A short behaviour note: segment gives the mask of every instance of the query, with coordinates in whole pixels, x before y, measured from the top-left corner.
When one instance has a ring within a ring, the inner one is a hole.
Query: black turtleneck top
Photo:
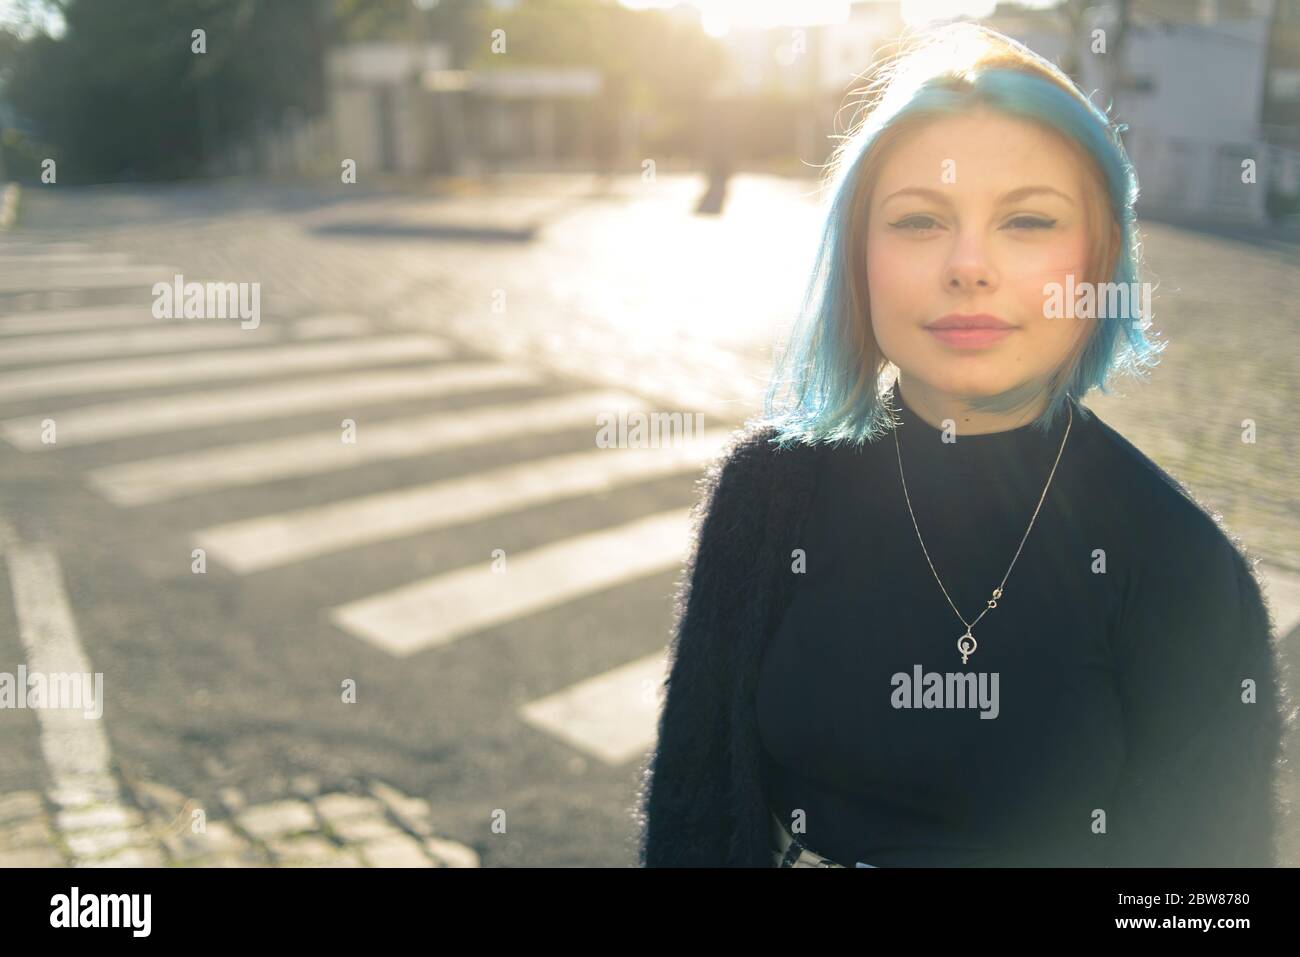
[[[1069,435],[1046,497],[996,604],[971,629],[978,646],[965,665],[956,644],[966,630],[933,573],[968,623],[981,613],[1017,553],[1066,434],[1067,414],[1046,435],[1030,426],[943,441],[944,433],[913,414],[895,385],[890,401],[900,423],[893,433],[861,446],[838,445],[827,454],[814,493],[791,602],[762,659],[756,702],[768,803],[811,849],[847,866],[1092,866],[1102,862],[1098,826],[1110,833],[1162,827],[1160,808],[1142,808],[1137,785],[1145,775],[1193,780],[1204,735],[1243,714],[1240,648],[1242,598],[1234,548],[1212,519],[1164,472],[1085,407],[1073,402]],[[899,454],[914,517],[935,572],[928,564],[900,483]]]

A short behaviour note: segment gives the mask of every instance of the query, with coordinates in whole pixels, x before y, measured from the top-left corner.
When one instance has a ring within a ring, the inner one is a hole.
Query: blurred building
[[[329,52],[327,72],[330,113],[338,149],[364,169],[403,174],[462,174],[505,166],[510,168],[588,166],[601,147],[595,107],[603,89],[601,74],[591,69],[527,68],[475,71],[451,69],[447,46],[378,42],[348,45]]]
[[[1079,31],[1072,36],[1056,11],[1028,11],[1005,4],[982,22],[1017,39],[1054,62],[1077,64],[1079,84],[1102,106],[1113,99],[1117,118],[1130,126],[1123,138],[1140,180],[1139,210],[1146,214],[1223,223],[1264,223],[1300,197],[1300,0],[1132,0],[1126,23],[1119,20],[1120,4],[1114,1],[1087,10]],[[1255,183],[1243,182],[1244,164],[1253,164]],[[1099,38],[1105,45],[1105,52],[1092,52]]]
[[[359,171],[418,172],[427,164],[422,122],[431,105],[420,83],[424,74],[448,69],[449,52],[444,45],[431,44],[421,47],[403,43],[373,42],[355,44],[330,50],[327,59],[327,98],[337,149],[342,156],[355,160]]]
[[[1030,8],[1006,2],[978,21],[1017,39],[1070,73],[1100,106],[1114,101],[1116,118],[1130,126],[1123,136],[1141,183],[1139,206],[1144,214],[1226,223],[1261,223],[1300,203],[1300,0],[1102,0],[1096,4]],[[794,155],[808,172],[822,164],[854,116],[845,109],[871,65],[894,48],[905,27],[897,0],[860,0],[846,5],[844,21],[829,24],[729,31],[722,39],[732,62],[728,82],[710,95],[714,108],[708,128],[730,155],[724,166]],[[1254,183],[1242,181],[1246,163],[1253,164]],[[1104,48],[1095,53],[1097,31],[1102,31]]]
[[[449,49],[437,43],[363,42],[333,49],[327,63],[329,119],[337,154],[357,160],[359,169],[411,174],[473,173],[493,169],[639,169],[642,155],[671,161],[676,146],[654,136],[665,126],[694,124],[691,162],[723,179],[732,169],[762,167],[815,175],[854,119],[854,96],[874,63],[892,51],[905,30],[899,0],[821,0],[808,8],[805,25],[733,27],[719,37],[728,64],[715,88],[702,89],[687,118],[641,114],[617,84],[596,70],[552,67],[454,70]],[[1099,0],[1091,5],[1073,1],[1049,8],[1028,8],[1005,2],[980,21],[1017,39],[1069,72],[1102,106],[1112,100],[1141,183],[1140,208],[1146,214],[1221,222],[1262,222],[1300,201],[1300,0]],[[694,6],[681,5],[666,12],[703,31],[715,26]],[[1243,163],[1253,163],[1256,183],[1243,183]]]

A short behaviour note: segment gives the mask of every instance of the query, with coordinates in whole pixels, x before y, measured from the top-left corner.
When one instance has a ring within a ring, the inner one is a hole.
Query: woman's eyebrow
[[[1055,195],[1074,206],[1075,202],[1073,198],[1057,189],[1041,185],[1018,188],[1007,193],[999,200],[1003,205],[1016,202],[1036,194],[1045,193]]]
[[[1054,195],[1075,206],[1075,200],[1068,195],[1056,189],[1043,185],[1032,185],[1011,190],[999,198],[999,205],[1011,204],[1037,194],[1049,194]],[[906,187],[892,193],[881,201],[882,205],[895,199],[910,196],[915,196],[943,204],[951,204],[950,195],[940,190],[917,187]]]
[[[880,203],[883,205],[895,199],[911,195],[932,200],[938,203],[947,204],[951,202],[949,198],[943,191],[918,187],[907,187],[896,191],[883,199]]]

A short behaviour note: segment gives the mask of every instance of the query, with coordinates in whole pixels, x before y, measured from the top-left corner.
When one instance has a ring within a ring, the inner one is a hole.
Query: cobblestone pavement
[[[37,791],[18,791],[0,795],[0,867],[478,867],[479,859],[473,849],[435,834],[428,802],[408,796],[381,781],[370,782],[363,793],[320,793],[318,783],[307,776],[292,781],[294,796],[259,804],[247,804],[238,790],[226,789],[219,806],[210,810],[169,787],[153,782],[138,782],[132,791],[133,804],[76,803],[63,796],[48,797]]]

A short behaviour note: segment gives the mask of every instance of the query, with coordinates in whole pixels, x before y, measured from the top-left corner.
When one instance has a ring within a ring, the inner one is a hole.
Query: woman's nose
[[[945,285],[955,291],[961,291],[992,288],[996,285],[997,277],[982,241],[974,237],[959,237],[946,264],[943,279]]]

